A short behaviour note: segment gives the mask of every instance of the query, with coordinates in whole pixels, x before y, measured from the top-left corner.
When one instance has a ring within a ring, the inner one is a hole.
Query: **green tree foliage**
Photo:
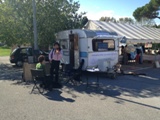
[[[160,28],[160,25],[155,25],[157,24],[153,25],[152,27],[156,28]]]
[[[153,19],[144,18],[140,18],[142,19],[139,21],[137,21],[137,23],[143,26],[150,27],[151,27],[157,24],[155,22]]]
[[[79,13],[78,12],[80,6],[79,2],[76,2],[72,0],[35,0],[36,2],[36,16],[37,22],[38,40],[38,44],[42,46],[43,45],[47,45],[51,43],[55,40],[55,33],[56,33],[62,30],[77,28],[82,28],[83,26],[88,20],[85,16],[84,18],[85,12]],[[9,45],[16,44],[29,43],[33,44],[33,14],[32,0],[3,0],[1,1],[0,2],[0,28],[1,26],[0,35],[0,41],[5,42]]]
[[[85,15],[82,20],[82,25],[84,26],[88,21],[88,19]]]
[[[98,20],[108,22],[120,23],[133,24],[134,24],[134,20],[131,18],[126,17],[124,18],[119,18],[119,20],[117,20],[113,17],[102,17]]]
[[[0,32],[0,40],[1,42],[5,42],[6,44],[11,45],[13,43],[12,39],[14,39],[14,38],[17,34],[16,27],[17,27],[15,22],[14,21],[12,14],[12,10],[8,4],[7,3],[9,2],[3,3],[1,0],[0,7],[0,12],[1,10],[0,15],[0,29],[1,27]]]
[[[160,0],[149,0],[151,1],[147,4],[143,6],[136,9],[133,13],[134,18],[138,21],[139,21],[143,18],[153,19],[158,18],[160,19],[159,13],[160,7]]]
[[[98,20],[108,22],[112,22],[116,23],[117,22],[115,18],[113,17],[102,17]]]
[[[133,24],[134,24],[134,20],[132,18],[126,17],[124,18],[119,18],[118,22],[120,23]]]

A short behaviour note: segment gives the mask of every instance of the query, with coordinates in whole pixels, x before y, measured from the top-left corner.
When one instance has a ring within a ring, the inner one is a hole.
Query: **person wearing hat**
[[[62,86],[58,83],[59,77],[59,69],[60,61],[62,58],[62,53],[59,43],[55,42],[57,43],[54,43],[53,48],[49,54],[49,60],[51,64],[50,73],[51,78],[53,81],[53,74],[55,74],[55,76],[54,81],[55,81],[54,85],[59,87]]]

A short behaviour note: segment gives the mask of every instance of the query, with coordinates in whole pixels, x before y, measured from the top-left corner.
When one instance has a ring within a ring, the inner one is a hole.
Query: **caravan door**
[[[78,34],[74,34],[74,67],[77,68],[79,67],[79,62],[80,64],[79,57],[79,39]]]
[[[69,48],[70,53],[69,51],[70,55],[69,53],[70,57],[69,56],[70,59],[70,63],[72,67],[77,68],[79,67],[79,47],[78,42],[79,44],[79,39],[77,34],[71,34],[69,35],[69,39],[70,43],[69,46],[70,50]]]

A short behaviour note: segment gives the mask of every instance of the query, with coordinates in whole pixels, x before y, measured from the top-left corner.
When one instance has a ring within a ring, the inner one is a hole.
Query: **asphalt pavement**
[[[83,82],[79,85],[75,86],[71,84],[64,85],[62,89],[55,89],[51,92],[46,91],[43,95],[39,94],[36,91],[32,94],[30,94],[33,84],[30,82],[22,82],[21,76],[22,72],[22,68],[18,68],[8,62],[8,57],[4,58],[0,57],[0,119],[3,120],[159,120],[160,118],[160,69],[156,68],[136,69],[136,73],[144,73],[147,75],[120,75],[114,80],[104,76],[100,78],[100,85],[98,88],[95,86],[90,86],[86,89],[86,79],[87,78],[83,77]],[[88,81],[93,83],[97,80],[92,76],[90,76]]]

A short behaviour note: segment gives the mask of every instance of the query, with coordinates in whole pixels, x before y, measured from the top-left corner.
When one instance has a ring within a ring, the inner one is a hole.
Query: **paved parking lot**
[[[9,60],[9,56],[3,56],[5,57],[0,57],[0,64],[4,63],[5,64],[10,64]]]
[[[36,93],[30,94],[33,84],[21,82],[21,77],[22,69],[16,67],[4,62],[0,61],[0,116],[1,120],[55,120],[53,119],[62,120],[153,120],[159,120],[160,110],[160,69],[154,68],[150,68],[141,70],[135,72],[144,73],[147,75],[146,76],[142,75],[138,76],[128,75],[121,75],[117,77],[117,79],[113,80],[103,76],[100,80],[100,86],[98,89],[93,86],[86,88],[86,81],[83,77],[83,83],[78,86],[74,86],[70,84],[64,85],[63,89],[55,89],[51,92],[46,92],[42,95]],[[91,75],[90,82],[96,81]]]

